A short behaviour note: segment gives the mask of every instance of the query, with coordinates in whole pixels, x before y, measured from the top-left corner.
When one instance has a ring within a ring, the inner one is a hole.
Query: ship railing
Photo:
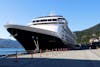
[[[56,54],[57,53],[58,55],[57,50],[59,52],[64,51],[68,51],[68,48],[57,48],[59,49],[55,48],[56,49],[47,49],[43,50],[41,49],[37,51],[33,50],[21,51],[2,51],[4,50],[0,51],[1,56],[0,54],[0,58],[12,58],[16,57],[16,55],[20,56],[18,57],[28,55],[33,54],[39,56],[40,54],[44,54],[43,55],[47,53],[52,53],[52,52]],[[24,58],[25,58],[29,57],[27,56],[25,57]],[[20,57],[22,58],[24,57]]]

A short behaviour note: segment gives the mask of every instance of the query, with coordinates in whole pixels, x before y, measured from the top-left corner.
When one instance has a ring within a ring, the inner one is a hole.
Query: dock
[[[88,50],[78,50],[62,51],[50,51],[42,53],[30,54],[22,54],[15,56],[17,55],[9,57],[5,58],[0,58],[0,67],[23,67],[21,66],[26,67],[100,67],[100,49],[90,49]]]

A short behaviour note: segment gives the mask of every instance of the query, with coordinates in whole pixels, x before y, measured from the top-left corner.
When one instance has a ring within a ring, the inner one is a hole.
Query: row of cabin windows
[[[35,22],[40,22],[51,21],[65,21],[65,19],[63,18],[60,18],[56,19],[50,19],[38,20],[32,21]]]
[[[64,39],[70,42],[72,42],[69,38],[69,37],[62,35],[62,39]]]
[[[72,33],[71,32],[68,28],[67,26],[66,30],[64,26],[63,25],[63,30],[67,32],[69,32],[71,33],[67,33],[71,35]]]
[[[37,24],[32,24],[35,25],[46,24],[58,24],[56,23],[35,23]],[[65,24],[63,22],[59,22],[59,24]]]

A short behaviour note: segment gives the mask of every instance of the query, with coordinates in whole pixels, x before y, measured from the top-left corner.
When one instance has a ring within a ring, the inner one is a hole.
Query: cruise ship
[[[8,32],[26,49],[24,50],[37,50],[41,49],[45,50],[46,49],[61,48],[74,48],[74,46],[76,43],[76,41],[74,33],[69,29],[67,20],[62,16],[58,15],[48,15],[50,16],[46,16],[38,17],[34,18],[30,24],[29,22],[26,26],[20,25],[10,24],[6,24],[5,26]]]

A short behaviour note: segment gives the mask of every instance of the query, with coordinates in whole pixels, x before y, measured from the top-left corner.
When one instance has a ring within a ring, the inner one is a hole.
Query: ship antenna
[[[50,16],[55,16],[55,14],[56,16],[55,11],[51,11],[49,15]]]

